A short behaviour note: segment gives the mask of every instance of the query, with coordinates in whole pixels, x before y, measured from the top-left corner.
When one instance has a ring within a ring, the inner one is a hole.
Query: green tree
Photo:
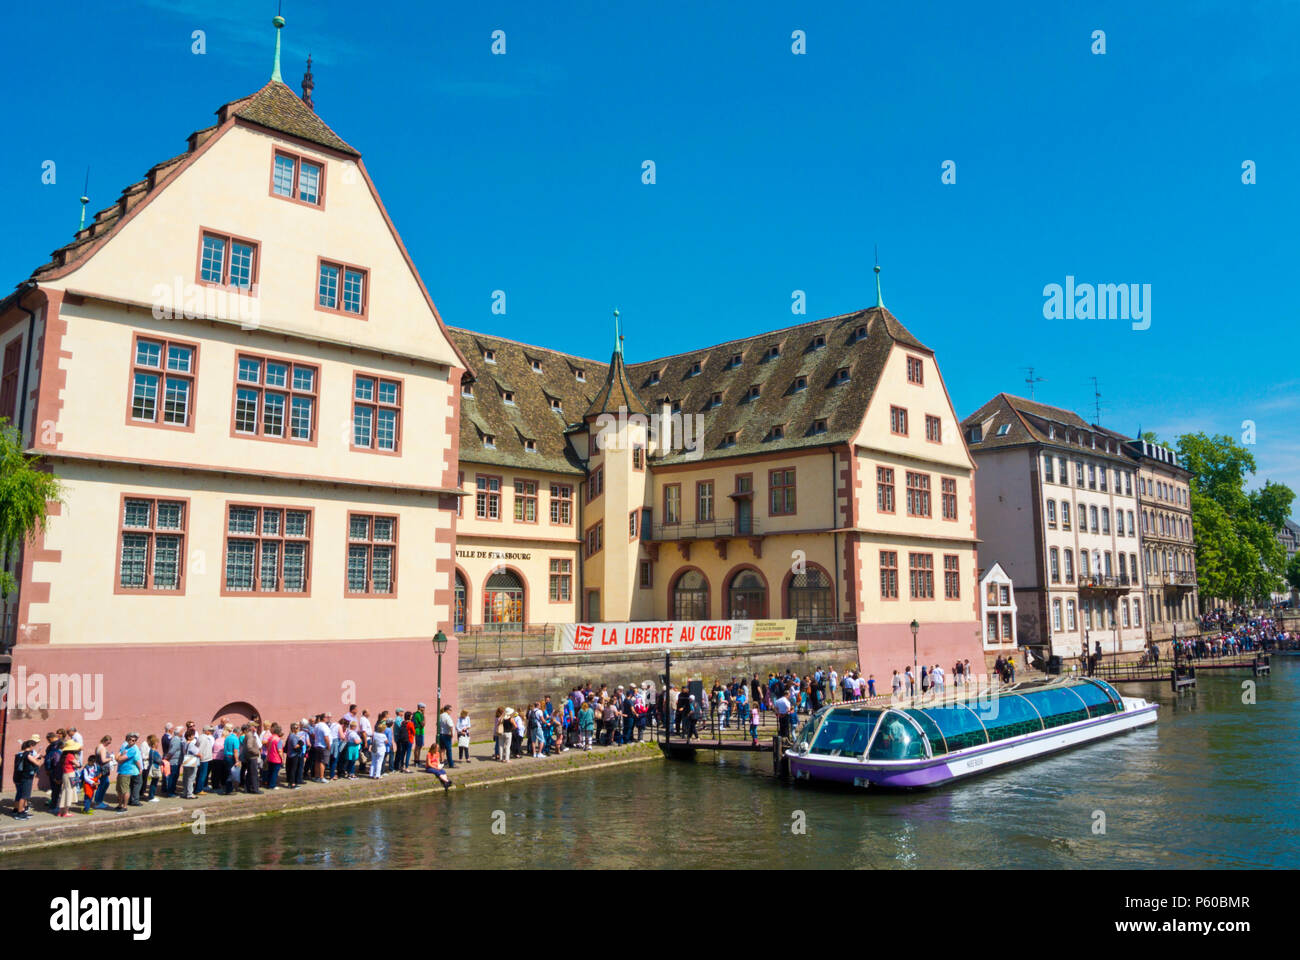
[[[1300,551],[1291,556],[1286,568],[1285,578],[1287,583],[1293,591],[1300,591]]]
[[[58,479],[46,469],[37,457],[24,455],[17,430],[6,420],[0,418],[0,549],[7,568],[16,558],[20,547],[38,532],[46,530],[48,504],[52,501],[62,502],[62,490]],[[11,572],[6,569],[0,571],[0,594],[6,599],[16,591],[17,583]]]
[[[1246,478],[1257,470],[1253,455],[1227,435],[1185,434],[1178,439],[1178,451],[1181,463],[1192,475],[1190,480],[1199,587],[1202,597],[1238,601],[1260,601],[1281,587],[1286,567],[1285,550],[1276,537],[1291,510],[1294,494],[1286,485],[1269,481],[1256,491],[1245,491]]]

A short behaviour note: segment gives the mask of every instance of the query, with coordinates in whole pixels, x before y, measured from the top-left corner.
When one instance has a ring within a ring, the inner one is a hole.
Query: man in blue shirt
[[[138,744],[138,733],[128,733],[115,758],[117,762],[117,789],[119,804],[114,810],[125,813],[128,803],[133,806],[141,805],[140,799],[141,777],[141,756]]]

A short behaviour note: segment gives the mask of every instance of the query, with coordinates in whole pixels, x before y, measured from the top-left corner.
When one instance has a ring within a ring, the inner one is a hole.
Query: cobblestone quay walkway
[[[362,778],[320,784],[307,782],[297,789],[263,790],[260,794],[202,795],[193,800],[165,798],[120,813],[110,808],[117,804],[113,787],[106,798],[110,809],[58,818],[47,811],[48,792],[42,791],[33,796],[31,820],[14,820],[11,789],[0,804],[0,866],[5,852],[154,832],[195,828],[201,822],[206,830],[224,823],[271,815],[363,804],[444,791],[437,778],[421,769],[408,774],[390,773],[378,781]],[[589,752],[572,750],[538,760],[525,756],[504,764],[491,760],[492,743],[474,744],[472,763],[459,762],[449,773],[454,785],[448,793],[470,788],[580,771],[594,767],[661,759],[662,753],[652,740],[623,746],[595,747]]]

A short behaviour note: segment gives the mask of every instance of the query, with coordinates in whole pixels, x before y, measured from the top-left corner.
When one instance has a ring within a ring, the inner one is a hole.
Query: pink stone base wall
[[[232,704],[248,704],[266,723],[279,722],[287,731],[289,723],[324,711],[340,716],[351,702],[369,711],[372,720],[382,711],[411,710],[422,700],[432,721],[437,689],[437,658],[429,638],[352,641],[150,645],[18,645],[14,650],[3,747],[5,757],[15,752],[23,738],[39,733],[43,749],[45,732],[75,724],[89,745],[107,733],[118,744],[126,731],[161,734],[165,722],[195,721],[201,727],[225,711],[234,719],[244,711],[226,709]],[[34,673],[44,676],[78,674],[102,677],[102,699],[95,711],[52,703],[19,705],[17,688],[24,667],[29,680]],[[457,704],[457,647],[453,637],[443,658],[442,702]],[[433,736],[431,723],[426,725],[426,744]]]
[[[909,623],[890,624],[858,624],[858,648],[861,672],[865,677],[874,674],[878,693],[889,693],[890,679],[895,669],[900,673],[913,664],[913,641]],[[946,623],[921,623],[917,638],[917,663],[931,667],[937,662],[950,678],[957,659],[969,660],[977,673],[985,672],[984,653],[979,637],[979,624],[973,620],[968,622]]]

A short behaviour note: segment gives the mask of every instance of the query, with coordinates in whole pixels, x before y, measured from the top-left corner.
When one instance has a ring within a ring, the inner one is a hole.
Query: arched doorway
[[[525,593],[523,581],[515,571],[503,568],[490,575],[484,585],[483,596],[484,624],[524,624],[524,603]]]
[[[673,618],[677,620],[708,620],[709,601],[708,594],[709,590],[707,580],[699,570],[688,569],[677,577],[672,590],[671,603]]]
[[[809,566],[803,573],[793,574],[787,582],[786,607],[788,618],[796,619],[800,623],[824,623],[834,619],[833,591],[830,578],[820,567]]]
[[[220,720],[234,724],[236,728],[259,717],[259,713],[254,706],[247,702],[240,701],[226,704],[211,717],[214,724]]]
[[[467,599],[468,593],[466,581],[458,569],[455,574],[454,585],[454,607],[453,628],[454,632],[464,632],[467,625]]]
[[[766,583],[758,572],[752,569],[745,569],[738,572],[732,577],[728,590],[728,607],[727,612],[731,619],[744,620],[765,619],[767,614],[767,592]]]

